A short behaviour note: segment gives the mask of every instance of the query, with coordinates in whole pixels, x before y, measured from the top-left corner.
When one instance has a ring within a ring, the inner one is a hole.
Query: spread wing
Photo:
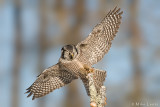
[[[80,53],[78,60],[89,65],[92,65],[96,63],[104,57],[104,56],[109,50],[111,46],[111,42],[114,38],[116,34],[118,31],[121,21],[121,14],[124,12],[120,11],[120,7],[119,9],[115,8],[114,10],[110,11],[104,19],[97,25],[94,28],[87,38],[83,41],[77,44],[77,49],[79,49]]]
[[[51,67],[50,67],[42,72],[38,77],[34,83],[27,89],[29,91],[25,92],[30,94],[27,97],[31,96],[33,94],[32,100],[35,100],[33,99],[38,98],[44,96],[49,93],[56,89],[57,89],[71,82],[73,80],[78,78],[76,77],[70,73],[66,71],[63,71],[59,70],[59,68],[58,64],[56,65],[55,65]]]

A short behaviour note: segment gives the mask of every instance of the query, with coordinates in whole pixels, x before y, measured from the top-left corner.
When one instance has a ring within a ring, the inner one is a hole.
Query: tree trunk
[[[131,36],[131,40],[132,52],[131,51],[132,55],[132,58],[134,71],[133,78],[134,89],[131,96],[132,100],[132,102],[140,102],[142,97],[142,89],[143,91],[142,84],[142,76],[141,72],[142,74],[140,67],[140,60],[138,51],[139,51],[140,42],[141,38],[140,35],[140,31],[136,18],[137,20],[137,12],[138,4],[138,0],[133,0],[131,1],[130,12],[130,28],[129,26]]]
[[[38,37],[39,41],[39,51],[38,66],[38,70],[39,74],[45,69],[44,66],[44,62],[46,47],[47,40],[46,37],[46,29],[47,25],[46,14],[47,10],[46,12],[46,4],[45,0],[41,0],[40,3],[40,8],[39,6],[40,10],[39,8],[40,12],[40,28],[39,39]],[[43,98],[38,99],[37,107],[45,107],[45,101],[46,103],[45,98],[46,97],[41,97]]]
[[[20,17],[21,9],[20,2],[19,0],[15,0],[14,3],[14,13],[15,29],[15,50],[13,64],[13,73],[12,71],[13,75],[12,73],[13,77],[11,78],[13,78],[12,83],[12,100],[11,98],[12,103],[11,103],[12,105],[10,106],[15,107],[19,107],[19,96],[20,80],[20,75],[19,77],[20,72],[21,60],[22,54],[21,56],[22,52],[22,48],[21,33],[21,28]]]

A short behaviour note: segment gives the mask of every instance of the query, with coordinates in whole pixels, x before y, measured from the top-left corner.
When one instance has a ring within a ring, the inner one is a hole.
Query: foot
[[[84,66],[83,66],[85,70],[85,71],[88,73],[86,74],[91,73],[95,70],[89,66],[85,64]]]

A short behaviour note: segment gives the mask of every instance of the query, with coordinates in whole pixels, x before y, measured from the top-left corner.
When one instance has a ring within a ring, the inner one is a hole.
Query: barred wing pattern
[[[33,100],[36,98],[38,98],[44,96],[49,93],[56,89],[57,89],[71,82],[73,80],[78,78],[74,76],[70,73],[66,71],[60,71],[58,65],[59,64],[55,65],[51,67],[50,67],[42,72],[38,77],[36,81],[27,89],[29,91],[25,92],[30,94],[26,97],[30,97],[33,93],[32,101]]]
[[[118,31],[121,21],[121,14],[124,12],[120,11],[120,7],[119,9],[115,8],[114,10],[110,11],[104,19],[97,25],[94,28],[87,38],[83,41],[78,44],[77,45],[78,50],[79,48],[80,54],[78,58],[79,61],[89,65],[92,65],[96,63],[101,60],[104,56],[109,50],[111,46],[111,42],[114,38],[116,34]]]

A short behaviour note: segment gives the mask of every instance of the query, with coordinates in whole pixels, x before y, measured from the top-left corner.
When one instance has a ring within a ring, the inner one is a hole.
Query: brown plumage
[[[121,9],[119,8],[120,9],[115,8],[114,10],[109,12],[105,18],[98,24],[97,24],[89,35],[84,41],[80,42],[77,46],[78,49],[80,49],[81,53],[79,57],[78,56],[78,60],[85,63],[89,65],[92,65],[96,63],[101,60],[104,56],[109,50],[111,46],[112,43],[111,42],[114,38],[116,34],[118,31],[121,21],[121,16],[123,12],[119,10]]]
[[[77,77],[72,75],[70,72],[64,71],[59,70],[59,67],[58,64],[55,65],[51,67],[50,67],[42,72],[38,77],[36,81],[27,89],[29,91],[25,92],[30,94],[27,97],[31,96],[33,93],[33,97],[32,100],[35,100],[33,99],[41,97],[49,93],[50,92],[51,92],[55,89],[57,89],[71,82],[72,80],[77,79]]]
[[[73,80],[79,78],[83,81],[85,87],[88,95],[90,95],[89,88],[89,82],[87,78],[87,74],[91,72],[94,74],[94,82],[98,93],[101,86],[102,86],[106,76],[106,71],[100,70],[91,67],[94,63],[95,64],[103,58],[104,56],[109,50],[111,46],[111,42],[114,38],[117,32],[121,22],[121,16],[123,12],[116,8],[114,10],[110,11],[107,15],[100,23],[96,25],[92,31],[86,39],[76,45],[67,45],[62,48],[61,56],[58,63],[57,64],[52,66],[45,70],[40,74],[35,82],[28,88],[26,93],[29,93],[28,97],[32,95],[33,93],[33,99],[41,97],[51,92],[56,89],[61,87],[69,83]]]

